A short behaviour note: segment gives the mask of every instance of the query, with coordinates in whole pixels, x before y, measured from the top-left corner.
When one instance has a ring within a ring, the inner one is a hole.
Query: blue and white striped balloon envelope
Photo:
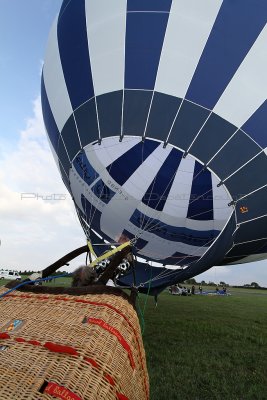
[[[136,278],[138,285],[156,290],[172,283],[198,274],[214,265],[232,264],[264,259],[267,254],[267,98],[267,4],[265,0],[128,0],[64,0],[60,12],[53,25],[49,37],[42,78],[42,103],[44,119],[51,147],[64,182],[72,196],[85,232],[98,241],[118,242],[135,238],[135,253],[145,261],[138,263]],[[132,276],[124,277],[123,283],[131,283]]]

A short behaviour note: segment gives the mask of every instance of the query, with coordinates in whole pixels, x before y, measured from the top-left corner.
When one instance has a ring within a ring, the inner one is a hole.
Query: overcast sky
[[[84,234],[79,224],[70,196],[62,182],[49,148],[43,124],[40,99],[40,76],[47,38],[51,24],[60,8],[61,0],[0,0],[0,104],[1,108],[0,133],[0,268],[29,269],[42,269],[70,251],[85,244]],[[267,288],[267,262],[261,262],[225,267],[215,267],[203,274],[198,276],[197,280],[220,282],[224,281],[231,284],[243,284],[255,281]],[[85,257],[81,256],[68,267],[69,272],[84,261]]]

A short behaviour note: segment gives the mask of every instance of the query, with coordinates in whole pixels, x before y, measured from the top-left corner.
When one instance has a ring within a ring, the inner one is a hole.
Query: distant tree
[[[214,282],[210,281],[208,282],[208,286],[216,286],[216,284]]]
[[[220,285],[225,286],[226,286],[226,283],[224,281],[220,281]]]
[[[252,287],[256,287],[254,288],[259,287],[261,286],[256,282],[252,282],[250,286]]]
[[[186,280],[185,283],[191,285],[196,285],[197,283],[195,279],[193,278]]]
[[[202,287],[204,285],[206,285],[206,283],[203,279],[201,282]]]

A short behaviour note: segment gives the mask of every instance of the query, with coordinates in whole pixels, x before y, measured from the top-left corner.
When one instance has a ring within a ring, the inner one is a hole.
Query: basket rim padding
[[[16,289],[16,291],[25,292],[29,292],[37,294],[65,295],[78,296],[83,296],[89,294],[104,294],[113,295],[117,296],[122,297],[126,300],[135,308],[135,303],[134,298],[130,296],[125,292],[122,289],[111,286],[101,285],[103,284],[94,285],[90,285],[82,287],[62,287],[56,286],[54,287],[26,284]],[[13,281],[12,281],[7,284],[4,287],[8,289],[12,289],[16,287],[18,283]]]

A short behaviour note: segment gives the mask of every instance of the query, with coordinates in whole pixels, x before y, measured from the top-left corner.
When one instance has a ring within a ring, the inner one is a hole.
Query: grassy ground
[[[154,306],[153,299],[148,298],[145,320],[144,342],[146,351],[151,387],[151,400],[181,399],[204,400],[214,399],[241,400],[267,399],[267,295],[249,293],[240,295],[236,294],[228,297],[218,296],[194,296],[188,297],[172,296],[165,292],[159,298],[158,308]]]
[[[189,297],[173,296],[165,292],[160,295],[157,309],[152,298],[148,297],[145,313],[144,341],[150,378],[151,400],[176,400],[180,399],[201,400],[221,399],[232,400],[267,400],[267,291],[229,288],[233,296],[193,296]],[[61,278],[56,281],[56,285],[65,285],[70,282],[68,278]],[[146,296],[140,296],[140,306],[144,305],[146,301]],[[0,281],[0,285],[6,282]],[[53,281],[49,285],[55,285]]]

